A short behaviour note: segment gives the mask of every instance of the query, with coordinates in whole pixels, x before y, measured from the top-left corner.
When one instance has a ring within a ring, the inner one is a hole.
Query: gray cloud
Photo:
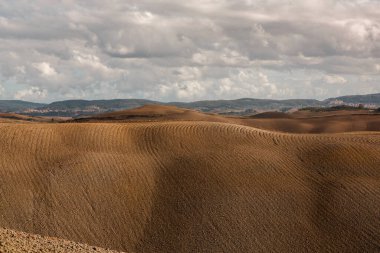
[[[164,0],[101,1],[47,0],[30,1],[4,1],[0,3],[0,98],[13,98],[38,101],[78,98],[124,98],[133,97],[163,100],[189,100],[249,97],[287,98],[298,97],[322,98],[346,94],[380,92],[380,2],[376,0],[322,0],[318,1],[240,0],[190,0],[185,2]]]

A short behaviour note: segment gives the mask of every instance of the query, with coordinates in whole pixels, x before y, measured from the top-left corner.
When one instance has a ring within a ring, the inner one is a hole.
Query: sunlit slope
[[[300,135],[280,134],[237,125],[206,122],[171,122],[167,123],[105,124],[0,124],[0,226],[35,233],[63,238],[111,249],[139,252],[301,252],[309,251],[364,252],[377,252],[380,247],[380,133],[366,133],[323,135]]]

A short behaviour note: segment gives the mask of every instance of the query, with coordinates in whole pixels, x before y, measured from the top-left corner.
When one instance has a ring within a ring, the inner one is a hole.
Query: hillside
[[[276,133],[238,125],[209,122],[173,122],[62,124],[0,124],[0,226],[27,232],[57,237],[111,249],[142,253],[147,252],[377,252],[380,247],[380,222],[378,218],[380,207],[380,133],[367,133],[314,135],[297,135]]]
[[[118,119],[141,118],[156,118],[167,117],[175,115],[176,116],[183,115],[190,112],[196,114],[197,112],[186,109],[179,108],[174,106],[156,105],[148,104],[150,105],[145,105],[140,107],[128,110],[118,111],[107,113],[96,115],[92,118],[99,119]]]
[[[208,114],[188,109],[181,108],[173,106],[161,105],[148,104],[137,108],[94,115],[92,116],[82,117],[73,119],[72,122],[132,122],[139,121],[137,122],[146,121],[201,121],[224,122],[229,122],[228,118],[214,114]]]
[[[292,133],[339,133],[365,131],[380,131],[380,114],[373,113],[366,111],[334,111],[330,112],[328,111],[316,112],[300,111],[291,114],[271,113],[266,113],[260,114],[250,117],[250,119],[244,119],[240,121],[240,124],[251,126],[262,129],[281,132]]]
[[[380,114],[366,110],[354,111],[346,111],[342,110],[336,111],[298,111],[294,113],[267,112],[247,117],[229,117],[216,114],[209,114],[182,108],[172,106],[154,105],[146,105],[138,108],[108,113],[75,119],[70,122],[97,122],[102,123],[106,122],[110,123],[115,122],[121,123],[134,122],[155,121],[159,122],[168,121],[193,121],[220,122],[248,126],[272,131],[292,133],[336,133],[366,131],[380,131]]]

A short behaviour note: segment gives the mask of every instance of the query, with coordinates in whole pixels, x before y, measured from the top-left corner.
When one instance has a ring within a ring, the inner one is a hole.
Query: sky
[[[380,0],[188,0],[184,1],[168,0],[16,0],[12,1],[0,0],[0,99],[16,99],[39,102],[74,99],[142,98],[163,101],[190,101],[210,99],[263,98],[281,99],[296,98],[312,98],[321,99],[351,94],[380,93]]]

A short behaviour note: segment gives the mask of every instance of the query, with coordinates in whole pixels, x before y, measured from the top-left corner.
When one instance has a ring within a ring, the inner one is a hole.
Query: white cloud
[[[74,59],[80,64],[89,66],[97,70],[106,72],[110,70],[107,66],[100,62],[100,58],[95,55],[88,54],[82,53],[76,50],[73,51],[74,55]]]
[[[144,12],[135,11],[132,16],[135,22],[139,24],[150,24],[155,21],[154,20],[155,16],[152,13],[148,11],[142,11]]]
[[[45,77],[49,77],[57,75],[57,73],[55,69],[47,62],[42,62],[40,63],[36,63],[32,65],[36,68],[36,69],[40,71],[41,75]],[[21,67],[21,69],[19,68],[20,71],[24,70]]]
[[[310,65],[315,65],[320,64],[324,61],[319,57],[308,57],[304,56],[301,52],[300,54],[299,52],[298,59],[299,64]]]
[[[17,66],[16,69],[19,73],[24,74],[26,73],[26,69],[25,66]]]
[[[42,88],[32,86],[28,89],[18,91],[14,96],[15,99],[26,100],[38,100],[47,97],[48,93],[46,89],[40,89]]]
[[[268,75],[260,71],[245,70],[243,71],[239,71],[234,73],[230,73],[229,77],[218,80],[215,85],[210,88],[216,90],[216,93],[219,98],[236,98],[247,97],[266,98],[270,98],[274,97],[278,95],[285,97],[291,95],[293,91],[290,89],[283,88],[279,88],[275,83],[270,81]]]
[[[160,85],[159,90],[160,95],[163,97],[175,97],[181,100],[185,101],[189,101],[194,100],[205,95],[208,89],[207,88],[205,84],[206,83],[201,83],[197,81],[182,81],[184,82],[168,84],[164,85]]]
[[[346,84],[347,82],[347,81],[344,77],[336,75],[327,75],[323,77],[324,82],[325,82],[329,84]]]
[[[183,80],[200,80],[202,77],[202,73],[198,68],[194,67],[190,67],[184,66],[186,67],[182,67],[174,71],[174,74],[177,75],[178,79]]]
[[[278,90],[277,86],[269,81],[268,76],[261,72],[258,73],[259,78],[259,82],[262,88],[264,88],[266,92],[265,92],[267,95],[267,97],[271,98],[275,96],[278,92]]]
[[[369,89],[380,92],[380,2],[356,0],[349,1],[331,0],[309,1],[298,0],[286,1],[274,0],[266,1],[252,0],[238,1],[230,0],[186,1],[113,0],[111,5],[105,1],[95,0],[90,3],[86,1],[60,1],[51,6],[38,1],[5,1],[1,2],[0,25],[0,79],[4,87],[3,96],[14,94],[15,87],[20,90],[17,96],[39,100],[54,100],[70,98],[85,98],[142,97],[163,100],[236,98],[240,96],[282,98],[335,96],[334,84],[345,84],[340,87],[341,94],[363,93]],[[371,76],[371,81],[357,82],[361,76]],[[312,82],[312,89],[303,88],[308,81]],[[315,75],[312,81],[309,77],[310,73]]]

